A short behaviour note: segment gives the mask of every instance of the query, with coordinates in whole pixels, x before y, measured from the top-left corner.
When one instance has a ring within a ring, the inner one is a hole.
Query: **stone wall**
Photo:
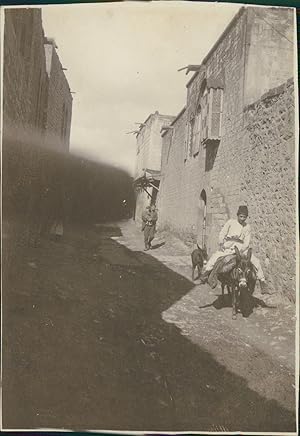
[[[163,153],[169,153],[168,161],[164,155],[162,161],[163,180],[161,184],[159,196],[161,228],[166,227],[189,240],[206,240],[209,254],[217,248],[218,233],[228,218],[236,215],[237,208],[242,199],[240,188],[243,181],[245,166],[243,157],[247,152],[247,144],[244,140],[245,123],[244,114],[245,98],[252,98],[262,92],[266,83],[275,83],[279,80],[287,79],[293,75],[292,64],[286,60],[290,55],[289,51],[281,58],[282,46],[291,45],[287,40],[277,44],[279,36],[278,32],[274,32],[273,27],[284,28],[284,36],[289,38],[293,31],[292,9],[254,8],[241,8],[203,61],[203,69],[192,77],[187,86],[187,100],[185,115],[174,122],[172,136],[170,132],[163,136]],[[222,83],[223,89],[223,107],[221,121],[221,140],[200,145],[197,153],[186,156],[187,124],[191,113],[195,108],[204,77]],[[257,71],[269,77],[262,87],[260,79],[255,81],[257,87],[254,91],[250,78],[254,75],[253,66],[258,58],[261,66]],[[272,40],[269,48],[263,39],[262,35],[272,35]],[[258,55],[260,46],[266,55],[262,60]],[[206,227],[203,232],[203,221],[205,215]],[[202,197],[206,198],[206,204]]]
[[[135,178],[139,177],[143,174],[143,170],[146,168],[159,171],[161,168],[161,150],[162,146],[161,129],[164,126],[168,126],[175,117],[160,114],[156,111],[154,114],[150,114],[141,127],[137,136],[137,152],[135,174]]]
[[[207,202],[205,239],[210,253],[216,248],[217,236],[221,226],[230,215],[234,213],[238,203],[239,189],[242,169],[239,155],[243,129],[243,95],[244,49],[246,17],[243,8],[236,16],[226,33],[209,55],[205,65],[207,77],[212,77],[222,80],[224,85],[222,131],[221,141],[213,151],[214,144],[209,144],[205,147],[201,143],[197,155],[188,156],[185,161],[186,126],[191,109],[195,104],[203,79],[201,74],[196,75],[187,85],[187,107],[184,115],[175,122],[168,162],[163,158],[164,165],[162,169],[163,179],[160,194],[160,224],[161,228],[167,227],[187,240],[191,241],[202,240],[204,205],[201,195],[205,190]],[[170,132],[164,136],[163,154],[167,152]],[[207,162],[211,156],[215,156],[208,166]]]
[[[136,165],[135,172],[135,178],[140,177],[143,173],[143,169],[146,168],[149,163],[149,153],[151,137],[151,126],[150,124],[146,124],[140,131],[137,137]]]
[[[3,90],[3,113],[7,128],[10,120],[19,121],[23,129],[25,125],[34,128],[42,129],[43,125],[43,118],[40,116],[43,103],[42,99],[46,80],[44,49],[43,45],[44,35],[41,19],[41,11],[38,9],[10,9],[5,11],[4,54],[4,58],[3,79],[5,83]]]
[[[220,230],[228,218],[236,216],[237,209],[240,204],[248,204],[250,212],[249,221],[253,228],[253,244],[255,253],[261,258],[270,288],[294,299],[295,293],[295,208],[294,126],[293,122],[294,112],[293,87],[292,81],[273,89],[251,106],[245,107],[244,101],[252,101],[256,95],[261,95],[266,83],[277,83],[279,79],[284,81],[293,76],[292,62],[287,62],[289,51],[281,58],[282,46],[288,42],[276,44],[277,36],[270,27],[284,28],[284,38],[293,33],[292,11],[285,9],[281,15],[279,9],[249,8],[240,10],[203,62],[203,70],[193,76],[187,85],[187,99],[186,108],[170,125],[174,128],[163,135],[162,160],[162,177],[158,199],[159,211],[159,227],[173,232],[187,242],[206,242],[209,255],[216,250]],[[196,153],[187,153],[187,126],[205,77],[223,83],[223,108],[220,140],[201,143]],[[263,75],[268,74],[267,81],[256,80],[257,88],[253,89],[251,76],[259,45],[266,53],[265,58],[257,57],[262,65],[256,70]],[[272,40],[268,48],[260,35],[272,35]],[[258,9],[260,19],[255,15]]]
[[[161,173],[162,175],[158,197],[159,220],[158,222],[159,228],[166,228],[169,230],[176,231],[182,236],[190,233],[188,224],[182,224],[190,222],[188,204],[190,201],[190,197],[186,191],[189,186],[184,176],[186,175],[184,164],[184,148],[185,136],[186,114],[184,110],[173,125],[173,129],[166,132],[163,137],[162,154],[162,166]]]
[[[41,10],[36,8],[21,8],[5,10],[3,61],[3,140],[2,144],[3,170],[3,220],[9,223],[10,240],[15,244],[24,243],[37,244],[43,232],[49,229],[49,223],[62,215],[63,211],[63,167],[60,163],[59,157],[47,149],[46,126],[47,120],[51,115],[51,108],[48,104],[48,96],[56,98],[56,94],[49,94],[49,79],[46,69],[46,61],[44,45],[45,39],[42,23]]]
[[[223,216],[235,216],[238,204],[247,204],[249,209],[249,220],[252,230],[252,245],[254,252],[260,259],[271,291],[279,293],[295,301],[295,291],[296,207],[295,166],[295,145],[294,92],[293,81],[289,80],[286,84],[271,90],[255,103],[245,108],[243,117],[244,129],[239,136],[239,147],[233,148],[235,163],[228,167],[229,159],[224,159],[225,170],[230,172],[235,164],[238,169],[239,182],[231,187],[227,185],[229,176],[219,180],[219,186],[224,185],[211,200],[210,209],[214,211],[217,219],[222,220]],[[163,139],[162,179],[159,197],[159,221],[160,229],[165,229],[175,233],[187,242],[195,242],[198,236],[193,233],[198,220],[193,215],[191,204],[196,203],[200,218],[201,201],[195,188],[191,187],[193,181],[198,179],[189,160],[184,165],[184,137],[186,118],[184,113],[174,124],[174,129],[166,133]],[[231,188],[234,195],[224,195],[225,190]],[[222,224],[221,221],[215,233],[217,237]],[[203,149],[198,155],[203,158]]]
[[[279,86],[291,77],[294,69],[294,48],[293,44],[294,36],[294,17],[295,11],[290,8],[261,8],[249,7],[247,13],[246,63],[245,88],[244,105],[248,105],[254,102],[270,89]]]
[[[39,195],[40,189],[38,181],[44,174],[40,153],[35,153],[35,149],[43,148],[44,134],[45,108],[47,85],[44,50],[44,35],[41,18],[41,11],[37,9],[10,9],[5,11],[3,83],[3,189],[4,213],[15,213],[21,209],[24,219],[31,214],[32,204]],[[35,186],[35,192],[29,197],[28,186]]]
[[[149,116],[141,127],[138,135],[137,136],[137,154],[135,174],[135,178],[141,177],[146,169],[161,171],[162,145],[161,128],[169,125],[174,118],[175,117],[160,114],[156,111],[154,114],[150,114]],[[140,189],[136,191],[135,218],[137,222],[141,221],[142,213],[151,202],[155,202],[155,197],[157,193],[157,189],[148,186],[147,191],[150,195],[147,194],[144,190]]]
[[[295,146],[294,89],[292,80],[274,89],[262,97],[259,101],[245,109],[246,129],[245,142],[247,146],[243,157],[245,161],[245,171],[241,188],[241,197],[244,203],[249,207],[252,232],[252,242],[255,254],[260,258],[271,288],[285,295],[291,300],[295,300],[296,204],[295,165]]]
[[[51,148],[69,151],[70,134],[72,111],[72,94],[71,96],[69,85],[64,73],[63,68],[55,48],[55,44],[50,42],[45,44],[45,50],[47,66],[48,84],[48,94],[47,107],[46,111],[47,115],[46,126],[47,146]]]
[[[151,139],[149,153],[149,159],[148,168],[155,170],[161,170],[161,156],[162,142],[161,131],[162,127],[167,127],[171,122],[174,118],[173,116],[169,116],[156,113],[152,118],[151,123]]]

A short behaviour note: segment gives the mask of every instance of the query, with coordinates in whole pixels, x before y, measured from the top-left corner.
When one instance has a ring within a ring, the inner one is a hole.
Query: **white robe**
[[[236,219],[229,219],[223,227],[219,235],[219,244],[223,246],[225,251],[229,254],[234,253],[234,246],[236,246],[242,254],[247,252],[250,244],[251,230],[250,225],[248,224],[241,225]]]
[[[219,235],[220,250],[214,253],[210,258],[204,268],[204,271],[211,271],[219,258],[235,253],[234,246],[238,248],[241,254],[246,253],[249,249],[251,237],[251,229],[249,224],[242,225],[235,219],[229,219],[223,227]],[[251,259],[252,264],[254,265],[257,271],[257,280],[265,280],[264,274],[260,263],[259,259],[252,254]]]

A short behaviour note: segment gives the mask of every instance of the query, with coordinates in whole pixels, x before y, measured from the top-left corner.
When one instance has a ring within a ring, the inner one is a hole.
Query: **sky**
[[[43,26],[46,36],[55,38],[62,66],[67,68],[66,74],[73,96],[73,111],[71,128],[70,151],[96,161],[110,164],[123,169],[134,175],[136,148],[136,136],[126,133],[139,127],[135,123],[143,122],[149,115],[157,110],[162,114],[177,115],[185,104],[186,96],[186,84],[193,73],[187,74],[176,70],[189,64],[200,64],[202,60],[238,10],[241,5],[232,4],[163,1],[159,2],[132,2],[50,6],[42,7]]]

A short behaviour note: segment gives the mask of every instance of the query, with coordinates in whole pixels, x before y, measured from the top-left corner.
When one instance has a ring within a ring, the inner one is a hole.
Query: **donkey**
[[[203,250],[197,243],[197,248],[191,253],[192,267],[192,279],[194,282],[195,278],[194,276],[195,274],[195,270],[197,266],[198,274],[198,278],[200,277],[203,266],[207,263],[208,256],[207,251],[206,245],[204,245]]]
[[[232,300],[232,319],[237,319],[237,308],[239,307],[243,313],[247,309],[246,305],[250,295],[254,292],[256,277],[255,269],[251,262],[252,249],[250,248],[246,256],[241,255],[237,247],[235,247],[236,261],[236,266],[228,272],[218,274],[218,279],[221,283],[222,293],[222,297],[224,297],[224,290],[226,285],[229,294],[231,294]]]

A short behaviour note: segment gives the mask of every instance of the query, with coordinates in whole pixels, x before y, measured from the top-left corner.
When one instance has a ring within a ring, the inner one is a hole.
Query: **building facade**
[[[159,221],[160,226],[176,233],[186,240],[206,244],[210,255],[217,248],[220,229],[229,217],[234,217],[239,204],[248,204],[250,213],[249,220],[252,227],[254,252],[260,257],[272,288],[277,289],[293,298],[295,286],[295,245],[291,239],[295,233],[295,170],[293,154],[294,146],[294,116],[293,83],[289,79],[293,77],[294,65],[293,39],[294,31],[294,14],[291,9],[242,7],[206,57],[187,85],[187,95],[186,106],[171,124],[171,128],[163,133],[161,182],[158,203],[160,212]],[[291,286],[284,287],[284,281],[278,280],[279,276],[284,277],[289,274]],[[289,224],[283,232],[283,220]],[[285,261],[278,262],[281,255],[285,257]],[[283,209],[287,215],[283,219]],[[286,250],[286,242],[290,248]]]
[[[3,122],[5,137],[10,138],[19,136],[24,142],[24,133],[27,132],[31,142],[34,140],[43,146],[49,146],[58,150],[68,151],[69,145],[72,110],[72,97],[67,79],[57,53],[54,40],[45,37],[42,23],[41,10],[33,7],[28,9],[6,9],[5,14],[3,88]]]
[[[166,129],[174,118],[174,117],[160,114],[156,111],[155,113],[150,115],[140,127],[136,134],[137,138],[137,148],[136,165],[134,179],[134,184],[136,195],[135,211],[134,216],[137,221],[140,221],[142,213],[146,206],[151,204],[155,204],[159,187],[161,164],[161,157],[162,139],[161,135],[162,129]]]
[[[65,151],[69,151],[70,135],[72,111],[72,96],[68,82],[65,75],[64,70],[59,58],[55,41],[50,38],[44,38],[44,44],[46,65],[47,83],[48,90],[47,95],[46,120],[45,129],[47,140],[47,145],[51,148],[57,149]]]
[[[72,107],[72,95],[55,49],[49,50],[50,40],[45,37],[42,22],[41,10],[37,8],[27,8],[13,9],[5,9],[4,24],[3,70],[3,140],[2,144],[3,168],[3,219],[10,223],[16,241],[22,238],[27,242],[35,241],[39,236],[45,223],[61,214],[63,199],[63,168],[56,152],[68,152],[69,143]]]
[[[11,138],[24,140],[26,137],[25,130],[31,139],[36,138],[43,133],[45,122],[45,108],[47,96],[46,75],[46,67],[44,51],[44,35],[40,9],[9,9],[5,11],[4,52],[3,83],[3,120],[4,138],[10,139]]]

